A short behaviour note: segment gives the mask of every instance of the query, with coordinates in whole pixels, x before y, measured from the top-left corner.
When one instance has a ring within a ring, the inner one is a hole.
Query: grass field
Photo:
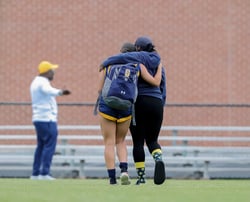
[[[168,180],[162,185],[154,185],[152,180],[148,180],[146,184],[138,186],[134,185],[135,180],[132,180],[132,184],[127,186],[117,185],[109,185],[107,180],[103,179],[63,179],[52,181],[37,181],[26,179],[4,179],[0,179],[0,202],[81,202],[145,202],[209,202],[250,202],[250,180]]]

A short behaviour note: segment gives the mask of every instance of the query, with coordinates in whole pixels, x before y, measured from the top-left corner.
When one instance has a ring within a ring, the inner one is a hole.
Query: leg
[[[117,155],[120,162],[127,162],[127,149],[126,145],[125,138],[127,134],[130,123],[130,120],[128,120],[126,121],[121,123],[117,123],[116,135],[116,141]]]
[[[116,144],[117,154],[120,164],[119,166],[121,170],[121,177],[120,177],[122,186],[123,185],[127,185],[131,183],[130,182],[129,177],[127,172],[128,172],[127,153],[127,149],[126,145],[125,138],[127,134],[130,123],[130,120],[125,121],[120,123],[117,123],[116,138]]]
[[[105,149],[104,150],[104,156],[107,169],[111,184],[116,184],[115,161],[115,142],[116,126],[116,122],[108,120],[100,116],[100,123],[102,134],[103,136]]]
[[[151,126],[146,129],[145,135],[146,143],[150,153],[151,153],[155,161],[154,182],[156,184],[162,184],[165,180],[165,166],[163,161],[162,160],[162,152],[161,147],[158,142],[158,139],[162,122],[163,118],[163,108],[162,103],[160,99],[153,98],[149,98],[144,100],[148,105],[147,109],[147,114],[149,115],[145,121],[147,126]],[[151,108],[149,107],[151,104]]]
[[[158,142],[158,138],[163,118],[163,108],[162,101],[159,99],[147,96],[140,96],[139,100],[137,98],[138,106],[136,111],[136,115],[137,133],[143,135],[145,139],[148,148],[150,152],[156,161],[155,168],[154,180],[155,184],[161,184],[164,182],[165,178],[165,166],[163,162],[162,161],[162,153],[161,148]]]
[[[132,136],[133,144],[133,155],[136,171],[137,171],[138,179],[136,183],[138,185],[142,183],[145,183],[145,160],[144,141],[144,136],[145,130],[144,132],[145,125],[143,122],[143,117],[145,116],[143,113],[144,110],[140,103],[140,99],[138,99],[135,106],[135,115],[136,125],[131,124],[130,127],[130,131]]]
[[[44,175],[50,175],[50,169],[54,153],[56,148],[57,140],[58,133],[57,124],[56,122],[48,122],[46,128],[46,134],[44,137],[44,147],[42,155],[42,160],[43,164],[42,166],[42,170],[41,174]]]
[[[34,158],[33,167],[32,176],[38,176],[40,173],[40,168],[42,160],[42,152],[44,144],[43,143],[42,136],[42,132],[40,132],[42,129],[42,124],[39,122],[34,122],[35,130],[36,128],[37,140],[37,146],[34,154]]]

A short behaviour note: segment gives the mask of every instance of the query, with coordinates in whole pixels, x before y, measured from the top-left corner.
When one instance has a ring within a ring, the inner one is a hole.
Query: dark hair
[[[141,47],[141,50],[144,51],[151,52],[156,51],[155,48],[156,47],[152,44],[147,44],[145,47]]]
[[[121,53],[132,52],[136,51],[135,45],[129,42],[127,42],[123,44],[120,51]]]
[[[135,42],[135,46],[140,48],[139,51],[144,51],[151,52],[156,51],[152,41],[151,38],[144,36],[140,36],[142,37],[138,37]]]

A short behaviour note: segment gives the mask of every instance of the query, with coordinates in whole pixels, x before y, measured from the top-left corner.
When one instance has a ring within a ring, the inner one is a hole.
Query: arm
[[[60,96],[62,93],[63,92],[59,89],[52,87],[48,81],[47,83],[43,83],[41,86],[42,93],[43,91],[46,95],[47,94],[54,96]]]
[[[157,69],[157,71],[154,77],[148,72],[146,67],[144,65],[140,64],[141,71],[141,75],[143,79],[152,85],[157,86],[159,86],[161,82],[162,76],[162,63],[160,63]]]
[[[41,90],[45,93],[50,94],[48,95],[59,96],[68,95],[72,93],[68,90],[66,89],[58,89],[53,87],[48,83],[43,85],[42,84]]]
[[[166,88],[167,84],[167,80],[165,68],[163,66],[162,71],[162,79],[160,85],[160,89],[162,93],[163,103],[164,104],[166,103],[167,99],[167,90]]]
[[[99,74],[99,79],[98,90],[98,94],[100,94],[102,90],[104,84],[106,71],[101,71]]]
[[[142,61],[143,61],[140,53],[138,52],[126,52],[128,53],[123,53],[112,56],[103,61],[99,68],[99,71],[102,71],[104,68],[109,66],[110,65],[120,64],[135,63],[142,63]]]
[[[98,93],[97,98],[94,109],[93,114],[96,115],[98,114],[98,108],[101,95],[102,90],[104,83],[105,79],[106,71],[103,71],[99,72],[99,78],[98,89]]]

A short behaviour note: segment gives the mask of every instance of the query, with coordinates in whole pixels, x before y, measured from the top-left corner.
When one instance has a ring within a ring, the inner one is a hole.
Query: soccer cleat
[[[136,185],[145,184],[146,182],[144,178],[138,177],[138,180],[136,181]]]
[[[122,175],[120,177],[121,183],[121,185],[129,185],[131,183],[129,177],[128,173],[124,172],[120,174]]]
[[[51,177],[53,176],[47,175],[39,175],[38,178],[40,180],[55,180],[56,178]]]
[[[110,185],[117,185],[117,182],[115,178],[110,178]]]
[[[163,161],[159,160],[155,162],[154,178],[154,183],[158,185],[162,184],[163,183],[164,183],[166,177],[165,170],[165,166]]]

